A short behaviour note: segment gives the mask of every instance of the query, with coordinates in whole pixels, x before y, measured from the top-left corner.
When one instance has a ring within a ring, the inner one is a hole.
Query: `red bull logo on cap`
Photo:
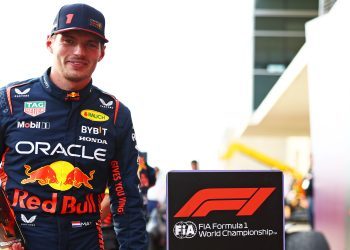
[[[71,163],[64,161],[58,161],[48,165],[44,166],[30,172],[31,168],[29,165],[24,165],[25,173],[28,177],[21,181],[22,184],[34,183],[36,182],[42,186],[47,185],[51,187],[56,190],[65,191],[73,187],[80,188],[84,186],[90,189],[94,189],[90,182],[93,178],[95,170],[90,171],[88,175],[83,172],[80,168],[74,167]]]

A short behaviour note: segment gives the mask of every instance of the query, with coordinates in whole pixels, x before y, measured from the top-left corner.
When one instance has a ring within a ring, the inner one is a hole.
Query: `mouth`
[[[66,62],[74,67],[83,67],[88,65],[88,62],[84,60],[78,60],[74,59],[72,60],[67,60]]]

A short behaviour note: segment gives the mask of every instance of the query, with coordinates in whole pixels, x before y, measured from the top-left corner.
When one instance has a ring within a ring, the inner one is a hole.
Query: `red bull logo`
[[[48,165],[41,167],[38,169],[31,172],[29,172],[31,169],[32,168],[28,165],[24,165],[25,170],[25,174],[29,177],[21,181],[21,184],[24,184],[38,182],[41,186],[46,185],[52,183],[58,183],[58,181],[56,175],[56,174],[52,168]]]
[[[67,97],[69,98],[73,98],[78,97],[80,96],[78,92],[70,92],[72,93],[67,93]]]
[[[67,176],[66,180],[64,183],[64,185],[71,185],[77,188],[80,188],[82,184],[83,185],[88,188],[93,189],[89,181],[93,179],[93,175],[95,171],[95,170],[90,171],[89,176],[88,176],[78,168],[76,166]]]
[[[68,93],[67,94],[65,98],[66,101],[79,101],[80,99],[80,94],[77,92],[73,92],[75,91]]]
[[[78,214],[95,213],[99,211],[99,206],[100,202],[103,198],[103,194],[99,194],[97,199],[92,193],[86,194],[84,198],[78,201],[76,197],[69,195],[64,195],[61,197],[61,201],[59,201],[58,194],[54,193],[51,194],[51,198],[47,199],[32,194],[24,190],[15,189],[13,196],[12,206],[30,210],[37,210],[52,214],[56,213],[65,214]]]
[[[58,161],[48,165],[44,166],[32,171],[29,165],[25,165],[25,174],[29,177],[21,181],[22,185],[23,184],[33,183],[38,182],[41,186],[48,185],[54,189],[62,191],[65,191],[73,187],[80,188],[84,186],[90,189],[94,189],[90,182],[93,178],[95,170],[90,171],[88,175],[83,172],[80,168],[74,167],[71,163],[64,161]]]

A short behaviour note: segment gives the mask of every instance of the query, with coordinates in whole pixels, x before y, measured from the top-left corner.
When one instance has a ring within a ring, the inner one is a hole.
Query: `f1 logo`
[[[204,217],[208,215],[211,211],[221,211],[225,210],[227,211],[238,210],[237,216],[249,216],[253,215],[256,211],[263,203],[272,193],[276,188],[272,187],[264,187],[262,188],[213,188],[203,189],[195,193],[175,215],[174,217]]]

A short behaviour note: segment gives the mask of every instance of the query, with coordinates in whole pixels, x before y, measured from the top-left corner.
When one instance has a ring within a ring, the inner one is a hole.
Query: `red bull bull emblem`
[[[73,187],[73,186],[80,189],[82,185],[90,189],[94,189],[90,182],[93,178],[95,170],[90,171],[88,175],[83,172],[80,168],[74,167],[71,163],[64,161],[58,161],[48,165],[44,166],[30,172],[31,168],[29,165],[24,165],[25,173],[28,177],[28,178],[22,180],[21,183],[25,184],[38,182],[41,186],[48,185],[54,189],[62,191],[65,191]]]
[[[80,188],[82,184],[83,185],[88,188],[93,189],[89,181],[93,179],[93,175],[95,171],[95,170],[90,171],[89,176],[88,176],[78,168],[76,166],[67,176],[66,180],[64,183],[64,185],[71,185],[77,188]]]
[[[65,99],[65,101],[78,101],[80,100],[80,96],[79,92],[73,92],[75,91],[68,93],[67,92]]]
[[[21,181],[21,184],[33,183],[37,181],[41,186],[46,185],[52,183],[58,183],[58,182],[55,171],[48,165],[41,167],[36,170],[34,170],[31,172],[29,172],[31,168],[29,165],[24,165],[25,170],[25,174],[29,177],[28,178]]]

